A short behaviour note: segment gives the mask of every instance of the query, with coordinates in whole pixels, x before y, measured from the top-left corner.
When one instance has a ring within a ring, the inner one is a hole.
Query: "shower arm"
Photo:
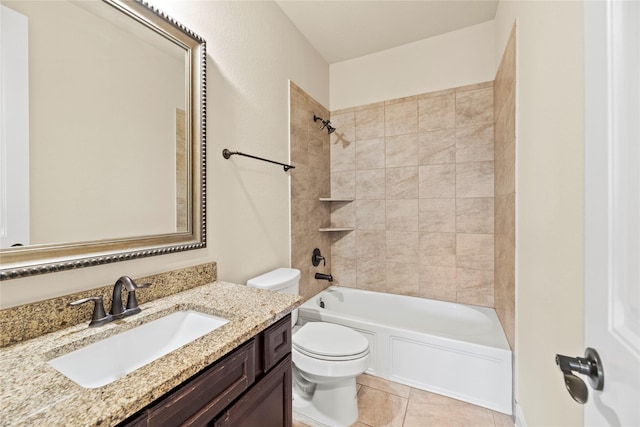
[[[330,120],[325,120],[322,118],[318,116],[314,115],[313,119],[315,123],[316,122],[320,121],[323,125],[320,129],[321,130],[326,128],[329,134],[333,133],[336,129],[336,128],[332,126]]]
[[[295,168],[295,166],[282,163],[255,156],[237,151],[233,152],[225,148],[222,152],[222,154],[225,159],[229,159],[233,155],[238,155],[247,157],[255,159],[262,161],[271,163],[283,166],[284,172],[288,171]]]

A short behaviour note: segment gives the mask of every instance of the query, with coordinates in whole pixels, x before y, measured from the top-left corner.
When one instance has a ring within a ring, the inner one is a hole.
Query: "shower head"
[[[325,120],[318,116],[314,115],[314,120],[315,122],[319,121],[323,124],[319,129],[321,130],[325,128],[327,128],[327,130],[328,134],[329,134],[333,133],[336,129],[336,128],[332,126],[330,121],[329,120]]]

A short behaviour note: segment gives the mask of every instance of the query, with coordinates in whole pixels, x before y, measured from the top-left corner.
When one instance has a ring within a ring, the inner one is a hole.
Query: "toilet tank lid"
[[[289,268],[279,268],[248,280],[246,285],[250,287],[255,287],[263,289],[276,290],[282,289],[290,286],[300,280],[300,270]]]

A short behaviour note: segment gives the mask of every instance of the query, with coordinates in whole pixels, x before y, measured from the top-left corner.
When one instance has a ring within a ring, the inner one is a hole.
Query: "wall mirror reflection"
[[[1,4],[2,124],[0,191],[0,239],[1,273],[3,279],[196,248],[205,246],[204,223],[204,121],[205,41],[169,17],[139,1],[6,1]]]

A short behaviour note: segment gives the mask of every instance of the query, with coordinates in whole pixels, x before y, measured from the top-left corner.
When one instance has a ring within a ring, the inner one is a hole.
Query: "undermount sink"
[[[171,352],[228,323],[227,319],[191,310],[182,310],[89,345],[51,360],[48,364],[81,386],[87,388],[95,388],[103,386]]]

